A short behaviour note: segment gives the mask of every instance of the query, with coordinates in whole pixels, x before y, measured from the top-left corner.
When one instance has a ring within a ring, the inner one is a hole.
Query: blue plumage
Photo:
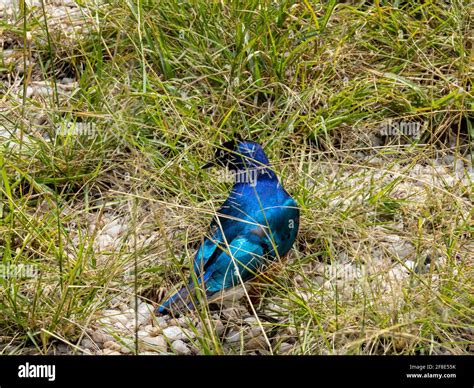
[[[230,194],[211,222],[209,233],[204,239],[195,256],[193,269],[196,276],[194,282],[191,277],[188,284],[161,305],[156,311],[162,314],[181,311],[186,308],[192,309],[196,302],[194,298],[196,285],[204,289],[208,297],[215,293],[238,285],[251,279],[264,269],[268,262],[283,257],[291,248],[296,238],[299,224],[299,210],[296,202],[283,188],[274,172],[270,167],[269,161],[260,144],[248,141],[226,143],[217,151],[215,160],[204,167],[215,165],[226,167],[235,174],[235,182]]]

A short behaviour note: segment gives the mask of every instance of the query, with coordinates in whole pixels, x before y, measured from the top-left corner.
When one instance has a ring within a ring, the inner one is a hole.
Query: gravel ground
[[[176,354],[187,355],[200,354],[200,338],[206,329],[199,320],[191,315],[179,318],[155,317],[153,313],[155,306],[148,300],[140,300],[136,316],[131,284],[124,286],[122,281],[114,298],[107,302],[107,308],[99,312],[84,334],[78,348],[60,344],[50,349],[52,354],[92,354],[115,355],[135,353],[137,344],[139,354]],[[364,277],[372,275],[376,285],[384,290],[386,308],[396,312],[400,298],[396,298],[410,279],[412,272],[430,273],[435,287],[438,275],[436,269],[446,258],[428,250],[423,256],[431,258],[424,263],[415,263],[416,248],[412,245],[410,236],[402,219],[394,221],[389,227],[374,227],[370,232],[374,242],[370,257],[360,260],[354,251],[341,252],[337,260],[331,263],[315,261],[305,267],[305,271],[294,279],[301,285],[300,296],[306,300],[312,300],[313,294],[305,290],[308,280],[332,298],[337,288],[339,298],[349,298],[361,290]],[[318,166],[314,173],[318,180],[308,180],[307,185],[317,185],[324,191],[342,184],[353,189],[354,197],[332,198],[328,212],[333,208],[339,210],[367,200],[363,188],[371,181],[388,182],[399,176],[400,180],[391,195],[398,198],[408,198],[413,205],[426,201],[433,187],[443,190],[447,187],[455,187],[472,196],[473,167],[449,155],[433,160],[431,165],[416,163],[408,172],[402,165],[394,165],[387,169],[387,161],[362,154],[357,156],[359,163],[349,167],[325,164]],[[237,303],[214,314],[209,325],[223,343],[225,353],[232,353],[244,348],[247,354],[288,353],[300,345],[302,336],[296,329],[278,325],[288,319],[288,313],[271,301],[265,301],[261,309],[264,314],[260,319],[255,318],[244,304]],[[160,217],[173,225],[180,214],[164,214],[172,211],[158,204],[146,209],[147,216],[140,220],[139,233],[132,239],[130,235],[132,221],[128,213],[108,207],[104,213],[82,213],[83,218],[70,224],[72,244],[78,244],[84,234],[96,233],[94,244],[99,267],[107,268],[115,253],[125,249],[154,247],[154,254],[146,256],[139,265],[143,268],[162,261],[154,217]],[[46,9],[52,33],[56,30],[72,40],[94,27],[93,17],[80,10],[72,0],[47,1]],[[2,54],[3,62],[14,68],[18,77],[8,79],[8,94],[21,101],[24,88],[19,76],[25,71],[20,46],[8,36],[0,36],[1,44],[6,48]],[[40,101],[54,95],[51,80],[40,79],[40,73],[35,73],[26,88],[26,97]],[[60,98],[66,100],[77,91],[77,82],[66,76],[59,79],[58,90]],[[11,20],[18,10],[18,1],[0,0],[0,20]],[[169,228],[171,239],[190,226]],[[6,141],[11,135],[6,129],[0,129],[0,139]],[[30,7],[39,7],[40,0],[29,0]],[[48,136],[33,131],[27,136]],[[105,193],[103,198],[112,198],[114,193]],[[36,69],[36,63],[31,62],[26,65]],[[35,122],[42,122],[39,114]],[[72,255],[73,248],[65,251]],[[79,126],[72,129],[82,131]]]
[[[329,297],[334,298],[337,289],[338,298],[352,298],[355,293],[362,292],[364,279],[369,276],[373,277],[372,286],[381,288],[385,299],[383,303],[388,310],[396,312],[399,307],[403,287],[407,286],[413,272],[426,274],[431,273],[432,286],[436,288],[438,275],[437,268],[443,265],[445,258],[441,255],[434,257],[430,249],[420,256],[431,257],[424,263],[415,263],[416,250],[401,220],[387,227],[374,227],[371,232],[375,241],[370,260],[359,260],[350,252],[341,252],[335,262],[327,263],[315,260],[304,267],[304,273],[296,276],[295,282],[301,286],[299,296],[306,300],[314,299],[315,295],[305,290],[308,280]],[[199,354],[199,339],[204,330],[197,317],[190,315],[177,319],[167,316],[155,318],[153,311],[155,306],[143,301],[139,304],[137,321],[131,298],[118,297],[114,300],[115,306],[102,311],[80,344],[87,354],[127,354],[135,351],[135,331],[138,338],[138,351],[142,354]],[[283,324],[288,320],[288,313],[270,301],[265,301],[261,309],[265,316],[257,320],[243,303],[236,302],[233,307],[224,308],[212,316],[213,321],[211,325],[224,344],[225,352],[232,353],[243,347],[248,354],[265,354],[270,352],[269,341],[273,352],[282,353],[291,353],[292,349],[300,345],[301,334]],[[370,166],[373,170],[373,176],[365,174],[359,179],[349,178],[357,175],[351,170],[338,175],[336,173],[324,175],[327,182],[319,182],[322,188],[332,184],[345,184],[355,188],[373,179],[388,180],[401,173],[405,179],[397,185],[392,195],[411,199],[415,204],[426,200],[427,191],[425,185],[442,188],[445,184],[468,188],[474,178],[472,167],[456,162],[450,156],[434,161],[433,166],[415,165],[408,174],[401,172],[401,166],[396,166],[382,178],[384,161],[370,158]],[[95,248],[99,254],[101,250],[109,253],[121,249],[131,220],[126,216],[116,218],[111,214],[105,214],[95,242]],[[142,235],[138,238],[145,246],[153,241],[148,228],[141,228]],[[332,205],[341,209],[348,198],[335,198]],[[89,228],[97,229],[93,221]],[[391,228],[394,232],[386,232]],[[430,271],[431,264],[435,268]]]

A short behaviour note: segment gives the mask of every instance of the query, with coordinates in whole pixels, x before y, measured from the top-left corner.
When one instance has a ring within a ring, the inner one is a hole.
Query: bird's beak
[[[210,161],[208,162],[200,168],[203,169],[207,169],[212,167],[216,165],[217,164],[213,161]]]

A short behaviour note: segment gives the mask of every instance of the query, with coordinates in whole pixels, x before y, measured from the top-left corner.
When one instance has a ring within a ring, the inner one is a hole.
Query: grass
[[[217,145],[238,135],[262,143],[285,185],[301,206],[302,224],[291,258],[261,286],[262,300],[254,308],[276,318],[270,329],[271,353],[279,354],[281,342],[290,342],[293,354],[472,354],[474,343],[472,177],[465,166],[472,162],[472,25],[469,2],[365,1],[242,2],[103,1],[101,5],[82,0],[66,14],[53,14],[49,3],[30,6],[22,0],[16,8],[0,11],[0,250],[3,266],[34,265],[40,273],[36,278],[0,277],[0,353],[15,354],[32,350],[47,354],[61,340],[81,351],[80,340],[88,336],[99,312],[114,303],[133,300],[137,294],[152,289],[160,296],[183,277],[213,213],[226,196],[230,186],[214,171],[199,170]],[[248,353],[243,341],[229,349],[216,334],[206,308],[196,314],[206,328],[195,344],[205,354]],[[424,123],[420,138],[379,136],[380,126],[390,120]],[[125,225],[118,240],[104,244],[103,236],[117,218]],[[451,165],[439,168],[434,159],[451,160]],[[464,163],[456,176],[452,167]]]

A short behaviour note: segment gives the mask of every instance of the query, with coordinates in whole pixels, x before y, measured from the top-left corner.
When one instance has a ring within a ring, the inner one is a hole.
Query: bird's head
[[[239,171],[251,169],[266,169],[269,165],[269,161],[262,147],[258,143],[250,141],[229,141],[222,144],[216,151],[214,158],[203,166],[203,168],[208,168],[214,166],[222,166],[234,171]]]

